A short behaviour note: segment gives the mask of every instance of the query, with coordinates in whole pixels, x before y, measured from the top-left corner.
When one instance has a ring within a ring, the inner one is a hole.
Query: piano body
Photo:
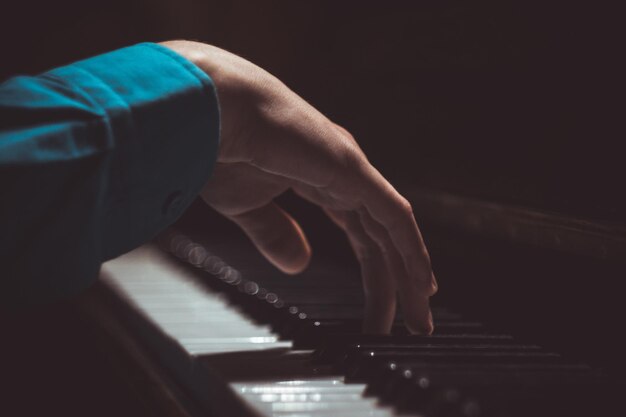
[[[128,415],[201,416],[466,416],[623,416],[624,297],[621,289],[626,270],[626,230],[620,119],[610,105],[616,67],[609,61],[621,48],[616,31],[619,13],[593,13],[576,5],[545,1],[540,10],[490,1],[441,3],[360,1],[181,2],[180,8],[161,0],[148,10],[111,3],[112,12],[74,17],[79,29],[112,21],[120,28],[114,40],[105,39],[105,31],[82,30],[81,54],[88,54],[152,38],[196,38],[230,49],[270,70],[314,105],[353,133],[371,160],[410,199],[432,256],[441,291],[433,299],[436,330],[432,337],[406,336],[399,317],[392,336],[359,335],[362,297],[358,271],[345,240],[317,210],[287,195],[281,201],[302,223],[316,251],[312,267],[300,277],[285,277],[265,262],[238,231],[197,202],[179,222],[155,241],[104,265],[100,282],[59,314],[38,314],[5,331],[2,368],[12,388],[3,393],[16,404],[4,408],[10,416],[31,415],[30,409],[62,410],[76,389],[84,399],[83,415],[119,415],[118,408],[109,409],[101,391],[111,394],[111,404],[134,403],[129,397],[142,398],[144,413],[128,407]],[[6,64],[6,74],[22,61],[35,71],[79,57],[60,49],[77,26],[56,25],[46,38],[26,34],[29,56]],[[93,366],[97,376],[114,367],[119,381],[98,385],[89,378]],[[84,342],[95,328],[100,349],[94,366]],[[114,394],[117,384],[127,386],[130,394]],[[79,316],[81,325],[62,327]],[[25,392],[43,400],[39,407]]]

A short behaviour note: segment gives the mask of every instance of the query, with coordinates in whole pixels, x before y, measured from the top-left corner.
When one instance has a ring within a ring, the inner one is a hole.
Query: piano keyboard
[[[405,333],[399,320],[392,336],[360,335],[359,331],[362,302],[358,280],[339,279],[348,273],[314,265],[306,277],[282,277],[267,266],[248,261],[255,256],[234,242],[222,244],[214,250],[177,232],[168,232],[160,242],[170,254],[150,243],[102,266],[102,281],[130,311],[129,322],[156,352],[158,358],[198,400],[210,415],[303,417],[314,416],[449,416],[468,417],[493,416],[592,415],[604,405],[607,382],[603,374],[585,365],[568,361],[533,344],[519,342],[509,335],[491,332],[480,323],[464,321],[459,315],[444,309],[432,309],[437,329],[433,336],[412,336]],[[223,258],[221,253],[230,254],[230,259]]]
[[[230,304],[222,294],[210,291],[200,285],[188,269],[171,261],[166,254],[153,246],[146,245],[103,266],[102,278],[109,287],[143,317],[157,327],[162,337],[174,340],[181,353],[193,362],[196,358],[235,352],[243,353],[256,351],[289,349],[293,346],[291,341],[283,341],[267,326],[259,326],[246,317],[237,307]],[[346,384],[342,375],[329,375],[322,377],[314,376],[290,380],[273,379],[251,381],[233,380],[229,386],[255,411],[264,416],[302,417],[307,416],[361,416],[384,417],[395,415],[389,407],[378,406],[374,398],[364,397],[365,384]],[[234,272],[226,265],[221,276],[226,276]]]

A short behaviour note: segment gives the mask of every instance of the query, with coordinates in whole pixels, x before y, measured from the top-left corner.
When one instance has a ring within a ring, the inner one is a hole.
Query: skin
[[[162,44],[190,60],[209,75],[216,85],[220,102],[221,140],[218,158],[214,172],[201,194],[206,203],[241,227],[262,254],[279,269],[289,274],[297,274],[305,269],[311,257],[311,248],[302,229],[294,219],[274,202],[274,198],[291,188],[302,197],[322,207],[334,223],[344,230],[360,263],[366,299],[364,329],[366,333],[386,333],[390,331],[398,301],[405,316],[406,327],[413,333],[429,334],[434,330],[428,299],[438,290],[429,256],[413,214],[411,206],[369,162],[350,133],[327,118],[269,73],[242,58],[214,46],[188,41],[170,41]]]

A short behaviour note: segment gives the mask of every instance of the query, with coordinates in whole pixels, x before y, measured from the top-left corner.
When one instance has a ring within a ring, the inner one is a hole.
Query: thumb
[[[239,214],[229,216],[247,235],[259,251],[276,267],[287,274],[296,274],[302,272],[307,266],[311,257],[311,249],[307,239],[298,223],[286,212],[271,201],[268,205]]]

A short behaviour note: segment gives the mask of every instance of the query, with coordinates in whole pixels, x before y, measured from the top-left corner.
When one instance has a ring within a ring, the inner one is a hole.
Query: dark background
[[[61,0],[52,2],[15,2],[5,5],[0,79],[19,73],[33,73],[137,42],[180,38],[202,40],[235,52],[268,69],[332,119],[350,129],[375,165],[396,184],[434,188],[577,216],[624,224],[626,204],[621,189],[625,172],[621,142],[625,136],[620,118],[623,99],[621,88],[622,24],[619,12],[602,3],[544,2],[539,6],[493,1],[441,2],[325,0],[311,1],[114,0],[103,2]]]
[[[188,0],[64,1],[16,2],[2,4],[0,80],[18,74],[31,74],[134,43],[182,38],[208,42],[237,53],[270,71],[323,112],[352,132],[375,165],[401,189],[420,187],[596,221],[618,228],[626,224],[626,203],[622,184],[626,170],[623,151],[622,24],[619,12],[602,3],[542,2],[539,6],[492,1],[454,2],[295,0],[232,1]],[[509,331],[612,370],[623,351],[623,266],[520,244],[506,244],[483,237],[436,231],[422,223],[442,289],[435,302],[450,303]],[[15,329],[4,329],[9,342],[2,371],[14,387],[15,415],[30,415],[50,407],[67,415],[151,415],[153,411],[128,394],[102,353],[107,343],[69,302],[22,314]],[[317,224],[318,216],[308,207],[299,214],[306,231],[323,231],[311,237],[318,248],[339,235]]]

